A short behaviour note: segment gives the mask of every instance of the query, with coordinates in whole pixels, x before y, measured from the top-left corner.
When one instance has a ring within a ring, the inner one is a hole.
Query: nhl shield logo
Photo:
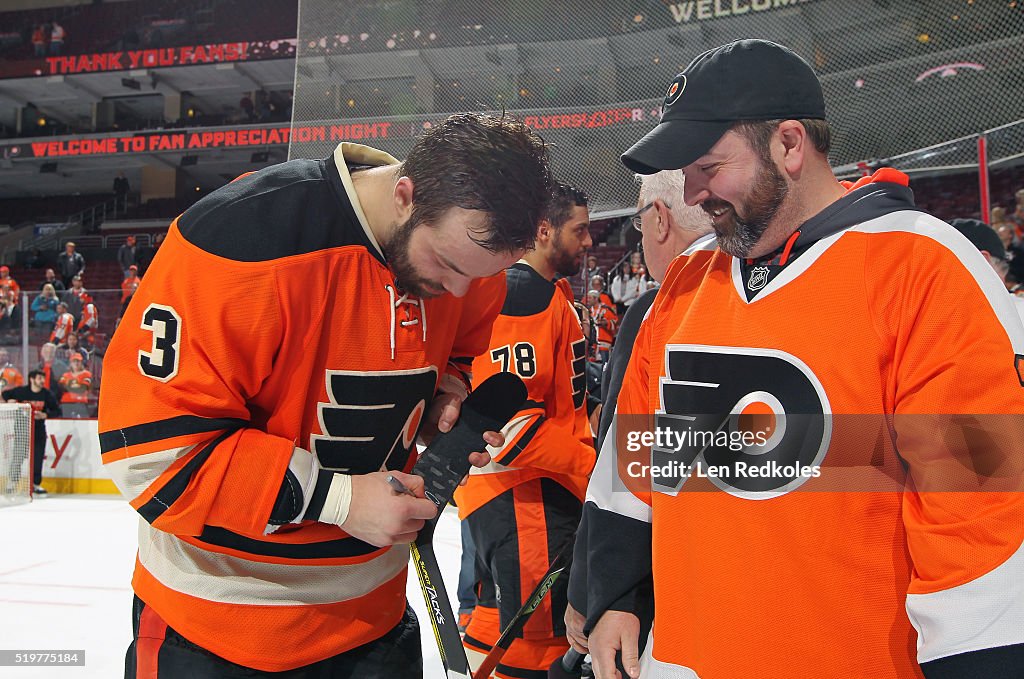
[[[758,290],[764,287],[767,283],[770,270],[768,266],[758,266],[753,269],[750,277],[747,283],[747,288],[752,291]]]

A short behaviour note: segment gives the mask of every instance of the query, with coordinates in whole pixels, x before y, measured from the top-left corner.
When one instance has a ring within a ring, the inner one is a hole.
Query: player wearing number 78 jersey
[[[420,634],[405,597],[409,542],[437,510],[411,471],[421,422],[448,429],[469,386],[471,360],[483,351],[504,296],[503,272],[531,245],[550,190],[545,151],[540,139],[512,118],[466,114],[454,116],[420,137],[404,163],[369,147],[344,143],[323,160],[292,160],[242,177],[198,202],[174,221],[107,350],[98,424],[104,465],[141,517],[135,575],[134,641],[127,655],[126,676],[165,679],[235,676],[418,677],[421,672]],[[385,480],[393,475],[413,494],[397,493]]]
[[[476,578],[479,582],[478,602],[463,640],[471,666],[475,669],[545,573],[551,560],[577,529],[586,485],[595,459],[586,406],[585,342],[566,277],[554,283],[553,278],[578,274],[584,252],[591,244],[585,195],[576,189],[557,183],[546,220],[541,222],[536,248],[506,272],[507,296],[492,332],[488,350],[473,362],[474,377],[481,380],[499,371],[512,371],[524,380],[529,393],[525,407],[505,426],[505,447],[493,452],[492,464],[472,471],[468,483],[455,495],[462,519],[467,520],[476,550]],[[497,666],[497,677],[521,677],[544,671],[568,649],[563,620],[566,603],[565,579],[560,579]]]

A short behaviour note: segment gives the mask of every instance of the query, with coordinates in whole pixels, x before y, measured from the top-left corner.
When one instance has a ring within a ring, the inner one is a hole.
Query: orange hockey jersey
[[[643,667],[653,676],[719,679],[847,676],[898,679],[921,676],[920,664],[959,654],[1024,643],[1024,502],[1020,448],[1024,407],[1024,331],[1002,284],[970,243],[941,221],[913,209],[905,179],[888,173],[888,181],[867,183],[810,220],[833,227],[774,276],[742,277],[743,263],[710,245],[674,262],[638,338],[618,401],[618,413],[588,490],[586,520],[590,524],[588,606],[606,607],[653,565],[655,596],[654,633]],[[653,541],[653,559],[643,564],[643,538]],[[639,562],[638,572],[625,577],[621,563]]]
[[[50,334],[49,341],[58,344],[63,344],[66,340],[68,334],[74,330],[74,318],[68,311],[58,316],[55,322],[54,327]]]
[[[544,477],[553,479],[583,499],[588,477],[593,467],[595,456],[586,408],[585,342],[579,320],[571,301],[574,297],[566,279],[551,284],[523,261],[506,270],[508,293],[501,314],[494,324],[488,350],[473,362],[473,375],[480,380],[500,371],[514,372],[522,378],[528,389],[528,403],[503,430],[507,441],[500,451],[492,451],[492,461],[486,468],[472,468],[467,484],[456,491],[455,498],[462,518],[509,489],[533,479]]]
[[[352,474],[411,469],[419,422],[439,386],[463,389],[474,357],[483,351],[505,294],[504,275],[475,281],[465,297],[414,298],[401,292],[363,215],[347,165],[383,165],[397,162],[385,153],[343,143],[328,159],[290,161],[247,175],[198,202],[175,221],[139,287],[106,353],[99,405],[100,443],[107,470],[142,518],[133,587],[140,598],[183,636],[230,661],[265,671],[283,671],[318,661],[378,638],[398,623],[404,611],[408,546],[377,548],[351,537],[334,525],[307,521],[264,534],[294,449],[311,450],[325,469]]]

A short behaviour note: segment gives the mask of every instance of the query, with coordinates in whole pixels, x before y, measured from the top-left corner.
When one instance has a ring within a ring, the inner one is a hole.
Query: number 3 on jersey
[[[161,382],[168,382],[178,373],[179,361],[179,349],[181,330],[181,318],[172,307],[151,303],[143,313],[142,328],[152,333],[152,349],[148,352],[139,350],[139,369],[145,375]]]

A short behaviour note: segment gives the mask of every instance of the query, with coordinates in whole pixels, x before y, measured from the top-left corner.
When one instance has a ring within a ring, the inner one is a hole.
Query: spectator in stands
[[[121,288],[122,292],[121,303],[124,304],[128,298],[132,295],[140,280],[138,273],[138,266],[133,264],[128,267],[125,278],[121,284]]]
[[[585,302],[586,294],[590,289],[590,282],[595,275],[603,275],[598,265],[597,257],[593,255],[587,255],[586,263],[581,272],[582,290],[582,294]]]
[[[610,287],[611,297],[616,306],[617,312],[621,315],[639,296],[647,287],[641,288],[641,278],[633,272],[630,260],[624,260],[621,264],[619,270],[613,279]]]
[[[20,320],[18,307],[20,296],[20,286],[10,275],[10,269],[6,266],[0,266],[0,328],[9,329],[20,327]]]
[[[47,440],[45,422],[48,417],[55,417],[61,414],[57,399],[45,386],[46,376],[43,371],[36,369],[28,373],[29,385],[7,388],[1,391],[0,395],[7,403],[29,403],[32,407],[34,423],[32,483],[34,487],[33,491],[36,496],[46,496],[47,492],[41,485],[43,464]]]
[[[80,353],[83,357],[85,366],[89,366],[95,350],[93,345],[85,345],[77,332],[70,332],[67,337],[65,345],[56,348],[55,359],[66,362],[70,362],[71,356],[75,353]]]
[[[52,327],[57,317],[57,308],[59,300],[53,285],[48,283],[45,283],[41,292],[33,301],[31,307],[33,314],[32,325],[43,327]]]
[[[24,381],[22,374],[11,362],[9,353],[7,349],[0,347],[0,390],[4,390],[23,385]]]
[[[81,316],[76,328],[79,335],[83,336],[90,336],[98,330],[98,312],[91,296],[87,293],[82,296],[83,306]]]
[[[145,273],[156,254],[165,237],[166,233],[159,233],[153,238],[151,247],[143,248],[137,256],[137,263],[139,266],[139,273],[140,277],[145,275]]]
[[[44,24],[39,24],[34,27],[31,38],[35,57],[45,57],[47,53],[47,36]]]
[[[130,268],[137,268],[137,255],[136,238],[133,234],[126,238],[126,242],[119,248],[117,255],[118,262],[122,269],[125,278],[128,278],[130,274]]]
[[[1009,267],[1009,256],[1003,242],[990,226],[979,220],[967,218],[952,219],[949,223],[968,239],[986,258],[993,269],[1005,286]],[[1024,297],[1014,296],[1015,308],[1020,316],[1024,319]]]
[[[639,251],[631,253],[630,261],[632,270],[635,276],[640,276],[639,288],[641,293],[647,289],[647,285],[654,279],[649,274],[643,259],[643,254]]]
[[[20,285],[10,276],[10,267],[3,265],[5,266],[0,266],[0,287],[6,288],[14,292],[16,295],[20,294]]]
[[[44,289],[46,285],[51,285],[57,293],[64,292],[66,288],[63,282],[57,278],[53,268],[47,268],[45,274],[45,278],[40,286],[40,290]]]
[[[49,338],[50,342],[61,345],[65,343],[67,335],[74,330],[74,317],[68,311],[67,303],[61,302],[57,306],[57,317]]]
[[[123,171],[119,171],[113,182],[113,191],[115,199],[115,213],[119,210],[123,213],[127,211],[127,198],[130,191],[130,184]],[[132,235],[132,242],[134,246],[134,238]],[[120,259],[120,251],[119,253],[119,261]]]
[[[1021,188],[1015,193],[1016,205],[1015,211],[1007,218],[1014,224],[1018,239],[1024,239],[1024,188]]]
[[[1008,218],[1006,209],[1001,206],[993,206],[990,213],[991,227],[999,235],[1008,249],[1020,243],[1020,239],[1017,234],[1015,224]]]
[[[58,268],[65,288],[71,285],[72,278],[85,272],[85,261],[82,255],[76,251],[76,243],[68,241],[65,246],[65,251],[58,257]]]
[[[83,280],[81,276],[75,276],[72,280],[71,288],[66,291],[61,297],[62,301],[67,305],[68,310],[74,318],[76,324],[80,320],[84,303],[84,297],[89,294],[83,285]]]
[[[37,369],[43,372],[45,377],[44,383],[44,387],[50,391],[59,401],[61,390],[59,381],[61,377],[68,369],[68,364],[56,357],[57,346],[51,342],[47,342],[40,346],[40,362],[36,365]]]
[[[607,295],[596,289],[591,289],[586,296],[592,324],[596,327],[597,337],[596,353],[590,359],[603,363],[607,362],[613,343],[618,324],[618,316],[613,305],[604,301],[608,299]]]
[[[70,368],[60,379],[60,384],[64,391],[61,400],[63,415],[68,418],[80,419],[90,417],[89,403],[92,392],[92,373],[84,368],[84,357],[79,351],[70,355]]]
[[[50,39],[49,51],[51,56],[57,56],[62,53],[67,34],[66,30],[55,20],[51,22]]]
[[[123,290],[123,295],[121,306],[114,324],[114,329],[116,330],[130,303],[133,296],[138,288],[139,280],[137,279],[130,283],[127,289]]]
[[[598,274],[591,277],[590,282],[590,288],[587,293],[596,290],[599,294],[600,302],[613,309],[615,309],[615,305],[612,299],[605,291],[605,281],[603,275]]]

